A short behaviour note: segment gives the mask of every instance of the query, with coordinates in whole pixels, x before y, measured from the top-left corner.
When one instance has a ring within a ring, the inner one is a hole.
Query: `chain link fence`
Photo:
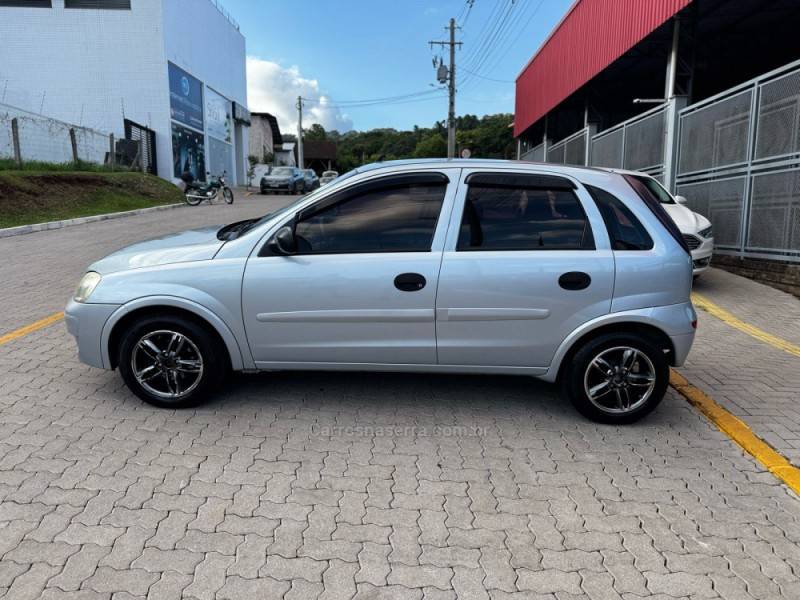
[[[92,129],[71,124],[9,105],[0,103],[0,159],[11,159],[21,163],[32,161],[55,163],[89,163],[104,164],[108,162],[112,140],[109,134]]]

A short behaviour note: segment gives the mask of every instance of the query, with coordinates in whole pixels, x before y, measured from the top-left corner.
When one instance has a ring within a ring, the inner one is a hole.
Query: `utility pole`
[[[297,101],[298,119],[297,142],[298,168],[303,169],[304,167],[303,138],[302,116],[303,104],[303,100],[301,96],[298,96]]]
[[[455,65],[455,50],[456,46],[461,46],[462,42],[455,42],[456,20],[451,18],[449,24],[449,41],[430,41],[429,45],[449,46],[449,69],[444,68],[440,65],[437,73],[437,77],[440,83],[448,82],[449,101],[448,106],[448,158],[454,158],[456,145],[455,136],[456,132],[455,113],[456,78]]]

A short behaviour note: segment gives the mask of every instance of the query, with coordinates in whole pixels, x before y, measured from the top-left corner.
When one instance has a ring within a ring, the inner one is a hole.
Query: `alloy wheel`
[[[195,389],[202,379],[204,367],[203,358],[196,344],[184,334],[169,330],[157,330],[146,334],[136,343],[131,354],[131,370],[137,382],[148,392],[162,399],[176,400],[185,397]]]
[[[603,350],[590,361],[584,375],[584,390],[591,403],[599,409],[607,413],[622,414],[637,410],[652,394],[656,385],[656,371],[651,360],[644,352],[630,346],[619,346]]]

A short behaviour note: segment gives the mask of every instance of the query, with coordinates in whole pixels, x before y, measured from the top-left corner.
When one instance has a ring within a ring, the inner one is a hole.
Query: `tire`
[[[648,337],[635,334],[608,334],[593,338],[577,351],[562,374],[562,390],[578,411],[586,417],[597,422],[611,424],[628,424],[639,420],[654,410],[664,397],[669,382],[669,365],[662,349]],[[610,377],[605,365],[615,370]],[[606,363],[601,370],[598,358]],[[594,401],[587,390],[594,390]],[[628,366],[627,373],[623,367],[623,363]],[[626,355],[626,349],[634,352]],[[608,387],[602,387],[605,381]]]
[[[194,196],[190,197],[190,195],[186,193],[185,197],[185,201],[188,205],[192,206],[196,206],[200,204],[201,203],[203,199],[199,197]]]
[[[295,195],[296,193],[296,184],[293,183],[288,189],[288,193],[292,195]]]
[[[230,188],[226,187],[224,187],[222,191],[223,198],[227,204],[231,205],[234,201],[234,197],[233,192]]]
[[[124,333],[119,348],[118,363],[121,376],[130,390],[147,403],[158,407],[176,409],[196,406],[204,401],[218,388],[228,370],[228,361],[225,349],[207,327],[187,318],[178,316],[160,317],[153,316],[139,319]],[[154,358],[152,350],[146,351],[139,343],[146,339],[161,350],[168,350],[171,339],[174,349],[179,344],[177,357],[187,371],[174,374],[175,379],[168,381],[163,369],[178,365],[168,357],[162,367]],[[142,373],[154,366],[156,371],[142,384]],[[169,392],[177,388],[179,394],[170,397]],[[179,338],[172,338],[176,334],[185,338],[182,345]],[[134,369],[139,373],[138,379]]]

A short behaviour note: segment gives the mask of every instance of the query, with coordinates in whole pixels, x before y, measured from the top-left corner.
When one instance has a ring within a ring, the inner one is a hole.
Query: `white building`
[[[245,39],[235,22],[213,0],[0,0],[0,103],[43,114],[53,118],[114,134],[118,138],[138,136],[144,127],[155,132],[154,172],[169,180],[187,169],[203,178],[206,170],[216,174],[226,169],[234,183],[246,182],[249,117],[246,94]]]

